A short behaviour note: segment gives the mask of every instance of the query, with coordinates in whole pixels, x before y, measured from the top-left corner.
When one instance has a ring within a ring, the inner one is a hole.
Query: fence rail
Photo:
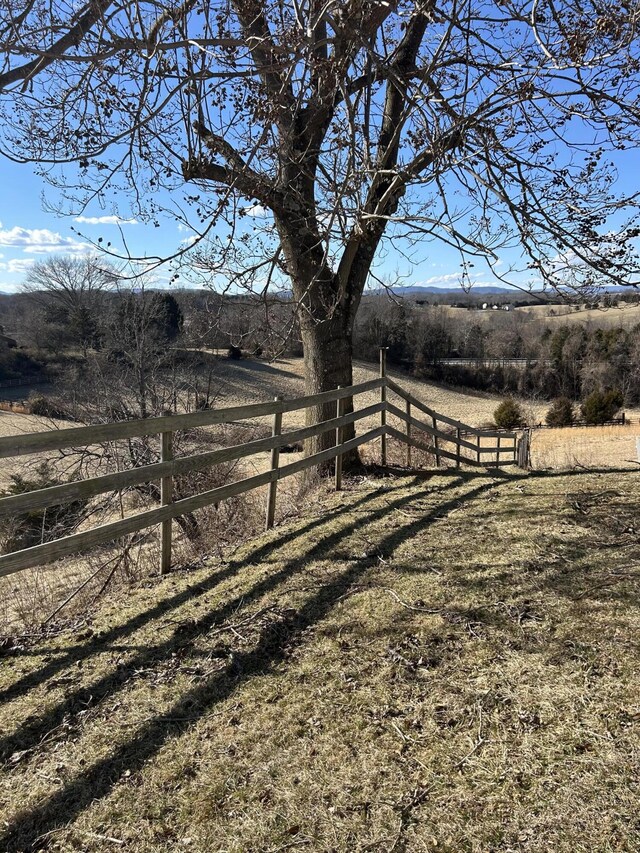
[[[428,436],[438,466],[443,459],[477,466],[527,464],[527,455],[516,433],[480,430],[432,410],[385,375],[385,357],[381,351],[381,376],[371,381],[310,396],[188,414],[71,428],[0,438],[0,459],[73,447],[86,447],[127,438],[155,435],[160,437],[161,461],[136,468],[7,497],[0,498],[0,518],[43,509],[47,507],[155,481],[160,483],[160,505],[136,514],[5,555],[0,556],[0,577],[65,557],[157,525],[161,525],[161,571],[167,571],[171,565],[172,519],[260,487],[268,486],[266,528],[274,524],[278,481],[335,459],[335,488],[341,489],[342,456],[380,437],[380,462],[386,466],[386,436],[392,436],[407,445],[407,464],[411,466],[411,448],[425,448],[412,437],[412,428]],[[273,419],[272,436],[224,448],[173,459],[173,434],[177,431],[270,415]],[[206,469],[218,464],[270,451],[270,470],[178,500],[173,500],[173,477]],[[282,414],[332,402],[336,403],[336,417],[304,427],[282,432]],[[330,432],[335,435],[335,445],[285,465],[280,464],[280,448]],[[380,402],[344,414],[347,401],[373,390],[380,390]],[[345,439],[345,427],[379,414],[380,425],[357,436]],[[405,401],[404,411],[386,399],[389,391]],[[404,424],[404,432],[387,423],[387,414]],[[412,415],[412,408],[429,417],[429,424]],[[485,439],[497,439],[489,445],[480,444]],[[444,449],[442,444],[449,443],[453,449]]]
[[[640,423],[640,418],[629,418],[624,411],[619,417],[598,423],[588,422],[584,420],[574,420],[571,424],[553,425],[542,423],[535,424],[535,429],[567,429],[579,427],[621,426]]]

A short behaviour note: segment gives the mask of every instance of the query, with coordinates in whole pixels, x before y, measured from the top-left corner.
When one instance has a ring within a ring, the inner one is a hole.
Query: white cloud
[[[34,259],[12,259],[7,262],[0,262],[0,270],[8,272],[9,274],[20,275],[24,275],[34,262]]]
[[[192,235],[180,241],[180,245],[187,246],[193,245],[199,238],[199,236],[197,235]]]
[[[135,225],[139,223],[136,219],[122,219],[115,215],[106,215],[98,217],[94,216],[82,216],[82,215],[75,218],[75,222],[93,225],[124,225],[126,224]]]
[[[455,272],[432,276],[425,280],[415,282],[415,286],[430,287],[440,287],[444,288],[459,287],[463,285],[474,287],[486,287],[505,286],[497,279],[487,278],[487,273],[479,271],[472,271],[465,277],[461,276],[461,272]]]
[[[459,272],[433,276],[425,280],[416,282],[416,286],[447,286],[460,283],[461,277]]]
[[[5,230],[0,223],[0,246],[8,248],[19,249],[28,254],[45,254],[55,252],[61,252],[66,254],[77,255],[85,254],[94,250],[90,244],[78,241],[72,238],[68,238],[47,229],[28,229],[17,227]]]
[[[260,218],[265,218],[267,215],[267,210],[260,204],[255,204],[248,207],[244,209],[244,213],[249,216]]]

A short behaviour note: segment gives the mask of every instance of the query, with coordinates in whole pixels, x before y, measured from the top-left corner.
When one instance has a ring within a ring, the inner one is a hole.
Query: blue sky
[[[0,156],[0,185],[3,191],[0,197],[0,291],[9,292],[19,290],[31,264],[53,254],[81,255],[94,252],[110,243],[113,252],[141,257],[165,256],[177,250],[191,239],[189,229],[170,218],[159,218],[159,227],[126,216],[126,202],[123,198],[120,218],[113,211],[98,208],[86,210],[80,215],[60,215],[52,210],[60,200],[56,190],[43,179],[35,174],[32,164],[18,164]],[[460,259],[457,253],[437,241],[421,247],[415,255],[414,264],[388,246],[378,256],[376,274],[390,284],[456,287],[460,285]],[[627,152],[621,183],[626,191],[632,191],[640,176],[640,159],[637,152]],[[470,276],[474,285],[504,285],[479,263]],[[169,287],[173,272],[166,264],[153,272],[153,287]],[[504,250],[498,263],[500,271],[519,261],[518,252]],[[515,278],[525,288],[529,281],[526,273]],[[251,228],[251,216],[244,219],[242,225]],[[188,284],[183,275],[179,282],[183,286]]]
[[[0,157],[0,185],[2,189],[0,200],[0,290],[10,292],[18,289],[32,263],[43,260],[51,254],[79,255],[95,252],[95,245],[101,237],[104,244],[111,240],[113,248],[123,249],[123,234],[132,253],[158,253],[173,245],[177,247],[185,235],[179,231],[176,223],[166,222],[158,229],[133,220],[123,220],[106,210],[85,211],[82,216],[61,216],[47,210],[44,199],[50,204],[57,202],[56,191],[34,172],[30,164],[17,164]],[[160,284],[170,276],[159,273]]]
[[[118,144],[123,158],[116,174],[124,185],[131,177],[120,169],[125,161],[131,164],[143,209],[155,210],[148,193],[159,193],[158,206],[164,206],[163,188],[174,180],[181,181],[180,159],[187,151],[200,150],[194,138],[185,148],[188,136],[198,136],[187,129],[197,105],[207,104],[206,121],[232,145],[237,144],[241,153],[248,139],[263,139],[260,112],[237,107],[240,91],[250,106],[255,91],[241,82],[252,69],[251,51],[237,50],[231,63],[225,53],[208,50],[203,44],[197,56],[203,67],[197,78],[208,82],[200,87],[180,76],[180,86],[166,70],[164,53],[154,50],[152,58],[134,51],[122,66],[89,62],[86,73],[74,62],[35,76],[28,87],[9,88],[3,106],[4,125],[0,137],[7,152],[17,145],[29,155],[50,163],[85,154],[89,157],[85,179],[91,182],[90,193],[122,205],[119,211],[94,207],[61,217],[52,212],[61,200],[54,189],[34,174],[34,167],[0,159],[0,290],[9,291],[19,288],[31,264],[52,254],[82,255],[109,246],[115,255],[144,257],[166,256],[185,246],[193,234],[175,219],[158,217],[157,226],[129,216],[126,202],[112,182],[104,191],[109,174],[99,171],[108,165],[95,161],[90,134],[104,134],[114,141],[109,151],[119,161]],[[435,98],[421,82],[415,85],[419,106],[406,126],[408,161],[433,133],[442,137],[457,111],[474,118],[468,128],[496,120],[516,158],[525,155],[543,187],[550,161],[557,168],[571,164],[571,173],[589,189],[589,181],[579,162],[587,151],[594,153],[609,135],[609,116],[616,116],[615,97],[629,98],[632,110],[637,90],[636,72],[627,80],[629,68],[625,39],[630,37],[629,56],[637,58],[634,28],[613,35],[607,27],[591,39],[578,75],[572,71],[573,51],[562,52],[572,31],[558,35],[553,21],[530,32],[511,6],[480,3],[464,12],[474,23],[472,29],[450,27],[445,16],[434,20],[424,43],[424,59],[435,63],[428,73],[442,72],[447,90]],[[496,273],[526,266],[506,221],[511,211],[511,194],[520,195],[517,178],[509,176],[501,184],[491,167],[482,172],[486,142],[483,129],[477,141],[471,133],[472,146],[478,146],[480,174],[473,178],[475,154],[461,147],[459,167],[430,185],[428,176],[416,192],[424,192],[424,235],[437,231],[443,240],[460,241],[470,261],[468,282],[477,286],[499,282],[474,254],[473,235],[496,246]],[[411,244],[411,235],[394,236],[378,255],[374,271],[385,283],[442,286],[458,286],[462,269],[460,254],[443,242]],[[131,159],[127,160],[127,144],[120,139],[120,121],[128,120],[130,105],[107,109],[101,98],[114,88],[128,101],[143,93],[146,118],[136,132]],[[576,252],[552,237],[542,253],[547,272],[577,271]],[[621,192],[638,190],[639,157],[636,151],[615,151],[612,157],[622,174]],[[533,210],[539,208],[552,219],[561,207],[561,189],[522,194],[524,209],[531,207],[526,195],[534,196]],[[182,59],[191,65],[197,39],[210,30],[196,3],[189,21],[191,37]],[[599,103],[592,116],[577,95],[583,85],[607,88],[606,109]],[[107,44],[115,32],[125,36],[143,22],[132,23],[125,3],[105,31]],[[400,4],[390,24],[393,42],[414,6]],[[382,86],[369,104],[375,125],[380,120],[385,96]],[[599,225],[614,242],[623,218],[614,216]],[[32,37],[38,45],[43,38],[41,14],[46,14],[35,4]],[[250,215],[243,217],[234,232],[235,239],[258,224]],[[169,285],[173,271],[161,268],[154,273],[153,285]],[[176,191],[175,202],[186,206],[188,192],[199,193],[198,183]],[[458,51],[471,50],[469,39],[477,39],[478,57],[472,51],[469,63],[459,63]],[[291,74],[302,93],[307,83],[303,64]],[[159,182],[144,175],[150,164],[163,174],[166,161],[169,169]],[[154,30],[158,4],[150,3],[144,12]],[[298,19],[301,56],[306,55],[307,32]],[[526,270],[511,278],[526,288],[531,278]],[[568,206],[579,215],[569,223],[591,218],[576,204]],[[336,156],[337,173],[347,166],[329,145],[327,158]],[[220,241],[231,238],[223,223],[214,228]],[[258,157],[260,168],[270,169],[273,158],[264,148],[264,162]],[[543,224],[537,231],[533,225],[531,243],[540,238],[540,232],[556,230]],[[33,122],[38,132],[24,135],[22,121]],[[529,148],[530,134],[540,134],[543,145]],[[169,37],[173,39],[170,16],[160,17]],[[451,64],[439,65],[444,50],[452,49]],[[527,93],[535,80],[541,91],[530,101]],[[236,82],[229,88],[216,82],[230,74]],[[514,172],[507,156],[495,168]],[[76,129],[78,142],[67,136],[77,120],[84,126]],[[359,74],[365,53],[354,62],[353,73]],[[541,39],[558,52],[558,65]],[[333,194],[330,178],[326,204],[330,207]],[[147,93],[147,69],[155,82]],[[620,131],[613,121],[614,134],[627,132],[624,120]],[[229,25],[230,34],[238,34],[234,18]],[[68,165],[68,177],[73,181],[74,165]],[[605,175],[600,188],[606,188],[609,175]],[[380,43],[383,56],[388,46]],[[330,23],[337,33],[342,27]],[[447,109],[437,105],[446,100]],[[263,246],[258,260],[264,260]]]
[[[34,172],[32,164],[18,164],[0,156],[0,185],[2,189],[0,200],[0,291],[9,292],[19,290],[31,264],[53,254],[81,255],[95,252],[97,247],[110,243],[113,251],[125,253],[125,244],[131,255],[138,256],[164,255],[179,248],[182,242],[190,239],[186,227],[168,218],[160,220],[160,227],[125,217],[124,206],[119,218],[113,211],[100,209],[86,210],[80,215],[60,215],[49,209],[59,201],[56,190]],[[444,246],[432,243],[429,251],[424,251],[428,258],[414,267],[402,257],[386,251],[379,262],[377,272],[390,283],[399,275],[401,284],[416,284],[455,287],[459,282],[459,257]],[[154,272],[154,286],[168,286],[172,273],[166,266]],[[498,283],[492,276],[477,272],[476,279],[478,284]]]

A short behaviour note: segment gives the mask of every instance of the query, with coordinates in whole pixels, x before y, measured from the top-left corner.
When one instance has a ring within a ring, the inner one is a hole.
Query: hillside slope
[[[279,394],[290,399],[304,394],[303,365],[302,358],[286,358],[270,364],[252,359],[236,361],[221,358],[216,367],[216,387],[219,391],[216,406],[241,404],[268,400]],[[439,412],[474,426],[493,421],[493,414],[503,396],[461,387],[455,388],[415,377],[403,370],[389,367],[386,373],[405,389]],[[355,384],[371,380],[380,374],[377,364],[359,361],[354,363],[353,378]],[[536,421],[542,421],[549,403],[526,402],[526,407]],[[361,396],[359,400],[362,407],[379,401],[379,392],[373,391]],[[288,423],[304,423],[304,413],[290,413]]]
[[[637,851],[640,847],[638,771],[640,708],[638,476],[628,473],[493,476],[451,470],[413,478],[354,481],[343,494],[329,494],[304,517],[203,568],[150,581],[95,616],[86,631],[4,654],[0,676],[0,850],[95,851],[345,851]]]

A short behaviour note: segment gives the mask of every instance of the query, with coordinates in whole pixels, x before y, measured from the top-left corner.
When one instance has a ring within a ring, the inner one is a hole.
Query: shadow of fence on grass
[[[0,755],[6,756],[19,749],[37,749],[46,734],[66,719],[73,723],[75,715],[106,698],[112,698],[141,667],[159,666],[177,650],[203,635],[248,604],[273,591],[315,559],[331,558],[331,549],[362,526],[373,523],[425,496],[438,496],[432,509],[382,535],[376,542],[377,553],[386,554],[423,531],[447,513],[523,475],[494,475],[457,471],[415,477],[416,488],[406,494],[406,483],[377,490],[350,504],[346,511],[340,508],[245,553],[243,562],[232,561],[226,568],[176,594],[84,646],[71,649],[60,658],[20,681],[22,691],[38,684],[72,661],[109,649],[112,642],[195,597],[199,597],[228,578],[238,574],[245,562],[256,562],[273,556],[284,543],[291,543],[309,534],[318,535],[313,544],[274,572],[215,609],[173,633],[171,637],[133,656],[123,667],[75,691],[68,698],[33,722],[28,722],[0,741]],[[181,694],[170,709],[155,716],[106,757],[95,762],[46,799],[18,814],[0,839],[0,850],[13,853],[33,848],[43,836],[64,828],[95,801],[108,796],[125,773],[138,771],[161,750],[169,739],[181,736],[211,708],[224,701],[254,676],[267,674],[284,661],[291,649],[304,643],[305,631],[322,621],[349,590],[361,580],[378,558],[347,561],[343,570],[310,596],[299,609],[286,611],[282,621],[264,626],[253,648],[235,653],[227,666]],[[370,508],[382,496],[392,498],[379,507]],[[571,476],[552,472],[528,477]],[[398,487],[405,493],[393,500],[393,493]],[[429,484],[420,489],[420,482],[427,479]],[[340,523],[341,513],[345,511],[345,523]],[[353,511],[363,512],[354,520]]]
[[[97,799],[107,796],[125,772],[138,770],[158,752],[169,738],[179,736],[215,705],[225,700],[253,676],[266,674],[283,661],[291,648],[302,643],[306,631],[327,616],[333,607],[371,567],[371,560],[357,560],[308,599],[297,611],[287,612],[283,621],[265,627],[253,649],[236,653],[227,668],[182,695],[167,712],[154,717],[136,734],[107,757],[96,762],[39,805],[26,810],[18,816],[0,839],[0,848],[7,853],[17,853],[34,845],[42,836],[65,826]],[[178,647],[201,635],[251,601],[276,588],[312,560],[322,558],[330,549],[365,523],[370,524],[416,500],[422,494],[414,490],[322,536],[304,553],[285,563],[281,569],[156,647],[131,659],[119,674],[82,688],[31,726],[13,735],[2,743],[4,755],[13,748],[35,747],[45,733],[69,716],[107,696],[112,697],[140,666],[157,665]],[[473,485],[477,477],[461,473],[446,479],[442,494],[458,486],[471,486],[454,498],[437,502],[433,510],[383,537],[376,545],[383,552],[414,536],[450,510],[476,498],[487,490],[496,488],[496,480]],[[279,543],[271,542],[246,555],[253,562],[274,552]],[[380,491],[358,501],[349,508],[365,506],[380,496]],[[237,572],[240,567],[232,564],[226,572]],[[435,493],[433,487],[421,493]]]

